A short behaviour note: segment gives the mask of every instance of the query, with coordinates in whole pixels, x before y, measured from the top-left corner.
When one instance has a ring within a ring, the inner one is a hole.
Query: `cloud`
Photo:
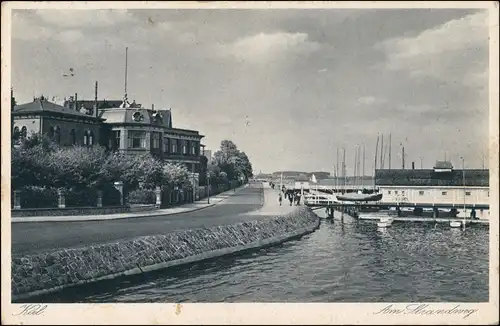
[[[382,67],[394,71],[406,71],[414,78],[428,77],[454,83],[458,82],[469,87],[487,87],[488,65],[488,11],[483,11],[458,19],[451,20],[435,28],[426,30],[414,37],[403,37],[390,39],[377,44],[375,48],[386,53],[386,60]]]
[[[47,23],[54,26],[70,28],[90,26],[95,27],[105,27],[126,22],[130,22],[134,20],[133,16],[126,10],[120,10],[116,9],[110,10],[59,10],[40,9],[36,11],[36,15],[42,20]]]
[[[30,19],[23,15],[14,12],[12,16],[12,38],[22,40],[44,40],[51,37],[54,32],[52,28],[45,26],[38,26]]]
[[[81,31],[75,30],[67,30],[69,31],[64,31],[60,33],[55,36],[57,40],[61,42],[66,44],[71,43],[73,43],[80,40],[84,38],[84,36]]]
[[[364,96],[357,99],[357,103],[364,105],[368,105],[381,104],[386,102],[386,100],[381,98],[376,98],[372,96]]]
[[[286,33],[281,32],[277,33],[260,33],[252,36],[241,38],[232,43],[228,44],[220,45],[219,50],[219,54],[233,57],[239,60],[254,62],[266,62],[270,60],[282,58],[288,54],[305,55],[316,51],[320,48],[319,44],[308,40],[308,34],[304,33]]]

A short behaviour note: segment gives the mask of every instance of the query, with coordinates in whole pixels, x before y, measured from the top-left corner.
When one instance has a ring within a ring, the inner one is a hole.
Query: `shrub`
[[[121,194],[113,185],[109,184],[103,186],[102,191],[103,191],[103,195],[102,202],[103,206],[119,206],[120,204],[120,200]]]
[[[154,190],[144,189],[137,189],[128,193],[128,202],[131,204],[155,204],[156,202],[156,196]]]
[[[58,193],[57,189],[53,188],[49,188],[37,186],[26,186],[21,192],[21,208],[49,208],[58,207]]]
[[[66,207],[95,207],[97,204],[97,191],[93,189],[76,189],[71,191],[67,191],[65,195]]]

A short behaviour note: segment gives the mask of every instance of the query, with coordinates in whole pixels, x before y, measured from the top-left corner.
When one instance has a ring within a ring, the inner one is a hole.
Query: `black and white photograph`
[[[350,324],[498,324],[498,106],[498,2],[240,2],[89,2],[5,2],[2,10],[2,324]]]

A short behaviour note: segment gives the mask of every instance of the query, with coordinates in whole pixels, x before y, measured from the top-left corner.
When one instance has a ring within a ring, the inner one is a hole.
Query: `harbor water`
[[[263,249],[247,252],[147,274],[122,278],[65,290],[39,298],[35,301],[47,302],[81,302],[88,303],[111,302],[410,302],[487,302],[489,294],[489,228],[482,226],[475,226],[462,231],[443,224],[437,226],[419,223],[398,223],[387,229],[378,229],[373,221],[359,221],[346,215],[342,221],[337,214],[334,220],[323,220],[318,230],[299,239]]]

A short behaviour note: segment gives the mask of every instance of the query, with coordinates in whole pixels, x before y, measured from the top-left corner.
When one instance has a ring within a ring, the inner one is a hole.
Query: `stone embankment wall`
[[[167,234],[142,237],[124,241],[79,248],[67,249],[36,255],[12,257],[12,301],[59,290],[66,287],[108,279],[120,276],[136,274],[197,261],[278,243],[312,232],[319,226],[319,218],[308,207],[300,207],[293,212],[283,216],[278,216],[260,220],[253,220],[236,224],[180,231]]]

